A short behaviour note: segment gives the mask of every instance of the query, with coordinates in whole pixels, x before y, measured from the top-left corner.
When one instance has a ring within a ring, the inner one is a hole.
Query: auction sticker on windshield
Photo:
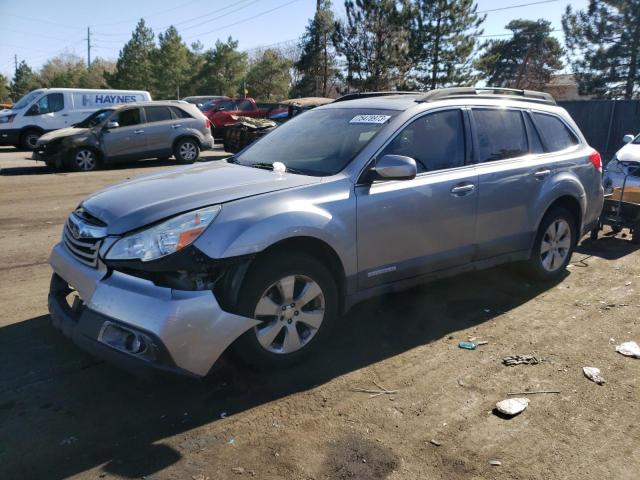
[[[350,120],[349,124],[382,124],[386,122],[392,116],[386,115],[358,115]]]

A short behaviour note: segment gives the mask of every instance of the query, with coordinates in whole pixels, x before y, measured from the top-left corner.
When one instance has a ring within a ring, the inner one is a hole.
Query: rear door
[[[418,174],[415,179],[400,181],[377,181],[356,186],[357,208],[357,241],[359,280],[359,288],[367,288],[468,263],[473,256],[477,201],[477,168],[470,163],[469,150],[470,138],[466,112],[455,107],[421,115],[403,128],[376,157],[388,154],[404,155],[416,159]]]
[[[179,121],[175,120],[168,106],[144,106],[146,118],[145,132],[147,140],[148,152],[150,156],[167,154],[171,152],[174,135],[181,126]]]
[[[478,259],[485,259],[511,253],[526,251],[530,246],[537,227],[536,201],[547,181],[552,176],[553,164],[542,154],[544,150],[538,134],[533,125],[527,112],[519,109],[483,107],[472,109],[475,148],[479,179],[478,216],[476,240],[478,244]]]
[[[142,110],[138,107],[121,110],[110,117],[109,122],[118,122],[119,126],[111,129],[104,129],[102,132],[103,149],[107,158],[111,160],[123,159],[143,156],[147,150],[146,134],[143,122]]]

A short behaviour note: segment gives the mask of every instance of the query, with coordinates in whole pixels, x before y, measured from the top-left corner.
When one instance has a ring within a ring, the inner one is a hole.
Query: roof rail
[[[398,95],[414,95],[419,94],[422,92],[410,91],[380,91],[378,92],[360,92],[348,93],[336,99],[333,103],[338,102],[357,99],[363,98],[367,98],[383,96]]]
[[[473,97],[478,98],[494,98],[498,96],[505,98],[551,104],[556,105],[556,102],[552,95],[548,93],[529,90],[495,87],[454,87],[450,88],[435,89],[428,92],[418,101],[423,102],[429,102],[448,99],[457,98]]]

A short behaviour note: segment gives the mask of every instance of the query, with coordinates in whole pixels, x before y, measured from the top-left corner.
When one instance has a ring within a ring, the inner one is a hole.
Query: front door
[[[28,121],[42,128],[45,132],[70,126],[68,113],[65,109],[65,99],[63,93],[50,93],[43,96],[29,108],[25,116],[30,117]]]
[[[107,129],[103,130],[102,135],[103,148],[106,156],[109,160],[123,159],[137,157],[141,156],[147,149],[147,141],[146,137],[145,126],[142,121],[140,108],[129,108],[119,111],[110,117],[109,122],[117,122],[119,126],[115,128]]]
[[[426,114],[412,121],[378,154],[378,158],[386,154],[404,155],[414,158],[418,167],[418,174],[415,179],[402,181],[378,181],[356,187],[357,207],[357,237],[359,288],[367,288],[468,263],[473,258],[477,200],[477,168],[470,163],[467,145],[471,144],[466,113],[459,109],[449,109]]]

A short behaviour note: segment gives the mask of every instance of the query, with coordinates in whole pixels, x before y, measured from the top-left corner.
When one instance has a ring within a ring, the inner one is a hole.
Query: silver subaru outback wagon
[[[345,310],[366,298],[433,279],[510,262],[521,262],[532,275],[542,280],[560,278],[580,237],[597,224],[603,201],[600,155],[589,146],[570,116],[545,93],[491,89],[457,88],[405,95],[385,94],[332,103],[296,117],[227,161],[197,165],[135,179],[97,192],[83,201],[67,220],[60,243],[54,247],[49,261],[54,271],[48,296],[52,323],[86,350],[139,373],[160,370],[204,377],[225,349],[247,364],[270,368],[294,364],[313,352],[322,354],[322,345]]]

